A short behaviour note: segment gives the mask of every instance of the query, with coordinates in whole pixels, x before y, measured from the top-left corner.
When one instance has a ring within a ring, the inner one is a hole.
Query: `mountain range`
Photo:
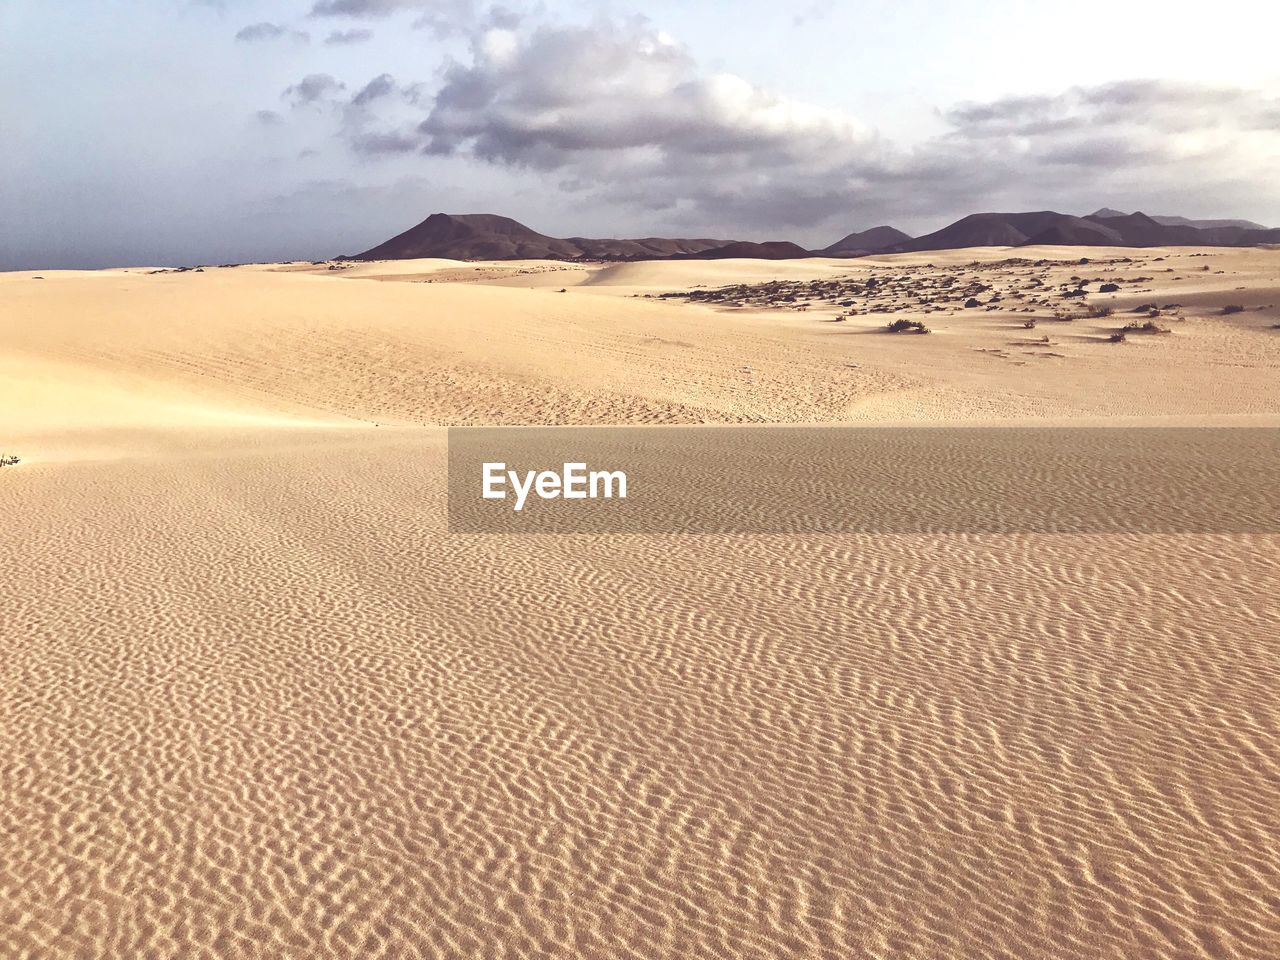
[[[1266,229],[1263,225],[1252,221],[1240,219],[1189,219],[1185,217],[1175,216],[1152,215],[1151,219],[1161,224],[1169,226],[1190,226],[1202,229],[1209,229],[1221,227],[1240,227],[1246,229]],[[1094,212],[1093,216],[1098,217],[1110,218],[1127,216],[1122,212],[1107,207]]]
[[[928,235],[914,237],[887,225],[853,233],[821,250],[811,250],[787,241],[766,242],[660,238],[622,239],[552,238],[509,218],[490,214],[433,214],[416,226],[379,245],[343,260],[372,260],[438,258],[470,260],[548,259],[562,260],[723,259],[727,258],[794,259],[809,257],[856,257],[870,254],[954,249],[982,246],[1021,246],[1040,245],[1145,247],[1158,246],[1247,246],[1280,242],[1280,231],[1242,220],[1193,220],[1171,216],[1152,217],[1140,212],[1128,214],[1105,208],[1083,218],[1051,211],[972,214]]]

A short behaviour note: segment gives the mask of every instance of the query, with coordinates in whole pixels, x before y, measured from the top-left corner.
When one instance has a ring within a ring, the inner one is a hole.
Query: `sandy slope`
[[[931,314],[932,337],[886,336],[876,316],[832,324],[818,311],[733,311],[643,296],[694,285],[832,275],[834,262],[645,264],[566,270],[560,265],[385,264],[345,272],[312,267],[0,275],[0,447],[25,459],[0,471],[0,731],[0,957],[241,957],[1274,957],[1280,946],[1280,709],[1277,705],[1280,543],[1269,537],[460,537],[444,533],[444,423],[881,421],[1280,422],[1280,253],[1215,250],[1206,273],[1187,251],[1164,251],[1174,271],[1117,297],[1184,304],[1172,334],[1105,344],[1114,319],[1065,323],[1048,358],[1009,344],[1031,335],[1003,312]],[[864,274],[952,254],[838,265]]]

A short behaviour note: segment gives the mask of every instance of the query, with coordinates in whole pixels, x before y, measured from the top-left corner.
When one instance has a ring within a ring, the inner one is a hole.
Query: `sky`
[[[1208,218],[1241,217],[1280,227],[1280,4],[1259,2],[940,0],[736,0],[593,0],[491,3],[457,0],[0,0],[0,269],[160,265],[324,258],[367,249],[436,212],[504,214],[554,236],[684,236],[793,241],[820,248],[853,231],[887,223],[918,235],[977,211],[1052,209],[1080,215],[1101,207]]]

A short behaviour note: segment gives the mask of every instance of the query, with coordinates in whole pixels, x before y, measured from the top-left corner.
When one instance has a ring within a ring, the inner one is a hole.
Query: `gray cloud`
[[[313,17],[344,17],[358,19],[385,18],[400,12],[414,12],[418,15],[413,22],[413,27],[429,29],[439,36],[463,34],[482,26],[510,24],[519,19],[519,15],[502,6],[488,6],[481,0],[315,0],[309,13]]]
[[[1280,114],[1280,102],[1247,89],[1203,86],[1154,80],[1142,80],[1073,88],[1055,96],[1007,98],[983,104],[961,104],[942,115],[952,128],[938,147],[1016,159],[1018,167],[1029,172],[1061,164],[1092,169],[1097,176],[1112,177],[1138,171],[1161,180],[1185,176],[1192,166],[1214,178],[1239,177],[1261,160],[1275,159],[1280,151],[1280,126],[1270,120]]]
[[[372,110],[376,107],[398,103],[418,105],[424,97],[424,87],[420,84],[402,84],[391,75],[385,73],[372,79],[353,95],[346,105],[348,123],[373,119]]]
[[[297,41],[308,42],[311,36],[307,32],[291,30],[280,25],[268,22],[259,22],[244,27],[236,33],[235,40],[243,42],[265,41],[289,37]]]
[[[811,22],[826,19],[831,13],[835,7],[835,0],[814,0],[806,6],[796,11],[792,18],[792,26],[801,27]]]
[[[357,153],[374,156],[392,154],[406,154],[416,152],[419,148],[416,138],[400,132],[393,131],[376,133],[357,133],[350,138],[350,145]]]
[[[318,0],[312,5],[311,16],[320,17],[338,16],[357,17],[384,17],[400,10],[416,8],[424,5],[416,0]]]
[[[345,85],[328,74],[311,74],[287,88],[282,94],[282,98],[288,101],[295,108],[305,106],[322,104],[326,102],[334,102],[341,93],[346,89]]]
[[[343,31],[334,31],[329,34],[324,41],[326,45],[334,46],[341,45],[353,45],[366,42],[373,37],[373,31],[366,29],[352,29]]]
[[[1011,97],[983,104],[962,103],[943,114],[946,119],[969,136],[1031,136],[1129,125],[1153,132],[1172,133],[1222,126],[1234,127],[1265,126],[1280,108],[1279,102],[1261,97],[1257,92],[1234,88],[1219,88],[1156,80],[1131,80],[1090,87],[1076,87],[1056,96]]]
[[[366,106],[397,91],[397,85],[395,79],[389,74],[382,74],[369,82],[354,96],[351,102],[352,106],[361,107]]]
[[[434,20],[457,22],[474,18],[479,5],[477,0],[316,0],[311,7],[310,16],[318,17],[383,18],[402,11],[414,11],[430,21]]]
[[[283,118],[278,112],[271,110],[260,110],[256,112],[255,117],[258,122],[266,126],[277,126],[284,122]]]

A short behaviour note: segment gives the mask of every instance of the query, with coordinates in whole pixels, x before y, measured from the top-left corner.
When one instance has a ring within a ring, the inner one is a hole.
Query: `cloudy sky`
[[[885,222],[919,234],[976,210],[1054,209],[1081,214],[1102,206],[1202,217],[1245,217],[1280,226],[1280,4],[1231,0],[1080,0],[1068,6],[1032,0],[735,0],[588,0],[493,4],[464,0],[0,0],[0,268],[163,264],[322,257],[362,250],[438,211],[504,213],[554,236],[682,235],[827,244],[846,233]]]

